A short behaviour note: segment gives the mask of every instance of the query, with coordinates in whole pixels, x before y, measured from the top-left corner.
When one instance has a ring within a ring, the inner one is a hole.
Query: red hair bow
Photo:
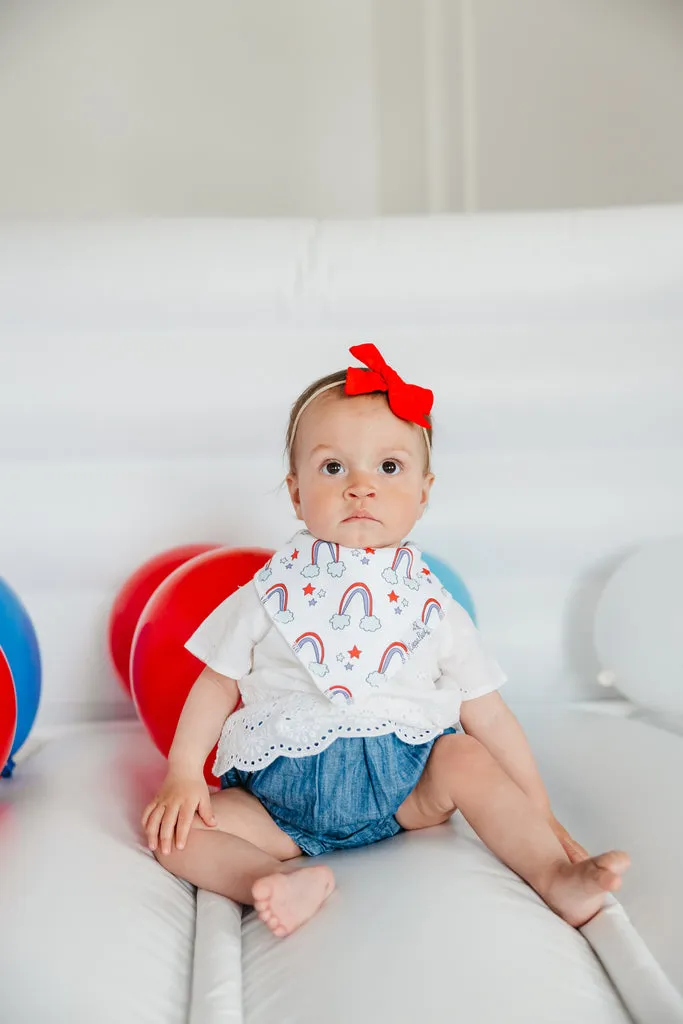
[[[388,400],[391,411],[398,417],[415,423],[424,428],[431,427],[427,417],[433,405],[433,394],[431,390],[407,383],[387,364],[374,344],[367,343],[351,347],[349,352],[368,366],[367,370],[356,367],[348,367],[345,385],[345,392],[350,395],[356,395],[382,391],[388,392]]]

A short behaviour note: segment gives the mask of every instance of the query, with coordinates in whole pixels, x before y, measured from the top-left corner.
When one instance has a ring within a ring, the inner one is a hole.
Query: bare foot
[[[583,925],[603,908],[605,893],[617,890],[621,885],[621,876],[630,865],[629,855],[621,851],[612,851],[596,857],[572,864],[558,863],[549,882],[541,894],[548,905],[569,924],[577,928]]]
[[[280,873],[264,877],[256,881],[252,887],[253,904],[260,918],[277,937],[284,937],[290,934],[313,916],[335,887],[334,873],[327,867],[322,865],[298,870],[288,873]]]

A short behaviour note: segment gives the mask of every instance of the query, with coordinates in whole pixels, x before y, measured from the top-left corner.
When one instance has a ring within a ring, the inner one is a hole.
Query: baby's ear
[[[434,474],[428,473],[424,475],[421,492],[418,517],[420,519],[428,507],[430,493],[432,485],[434,481]]]
[[[289,473],[286,478],[286,482],[288,489],[291,501],[298,518],[301,518],[300,513],[300,497],[298,479],[295,473]]]
[[[428,501],[432,486],[435,480],[435,476],[432,472],[425,474],[423,481],[422,492],[422,503],[426,505]]]

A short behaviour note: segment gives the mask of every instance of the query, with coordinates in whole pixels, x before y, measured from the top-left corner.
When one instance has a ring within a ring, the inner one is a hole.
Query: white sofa
[[[44,696],[30,751],[0,790],[0,1018],[14,1024],[129,1024],[393,1021],[558,1022],[680,1022],[683,984],[683,894],[678,855],[683,839],[676,787],[683,774],[683,737],[600,698],[590,627],[596,598],[611,567],[634,545],[679,529],[682,516],[683,208],[649,210],[317,224],[305,222],[198,222],[4,227],[0,232],[0,353],[5,387],[0,412],[0,469],[7,499],[0,504],[0,571],[24,598],[38,629],[45,662]],[[559,817],[591,851],[623,846],[634,859],[618,902],[580,933],[570,929],[483,847],[458,815],[446,826],[332,858],[340,887],[314,922],[282,943],[230,902],[193,890],[164,872],[141,845],[136,821],[164,768],[106,662],[106,616],[118,585],[145,557],[174,544],[198,540],[275,547],[294,524],[279,482],[281,436],[289,403],[313,376],[345,364],[348,345],[374,339],[405,377],[435,389],[437,487],[415,540],[459,569],[474,593],[482,628],[511,679],[504,693],[526,728]]]

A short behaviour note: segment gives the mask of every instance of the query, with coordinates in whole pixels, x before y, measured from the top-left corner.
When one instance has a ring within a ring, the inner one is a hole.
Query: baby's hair
[[[347,369],[342,369],[321,377],[309,385],[299,396],[292,405],[286,435],[286,441],[284,454],[288,464],[288,472],[294,473],[293,454],[293,446],[298,420],[304,408],[318,392],[325,393],[332,391],[340,397],[347,397],[343,387],[346,381]],[[431,472],[432,423],[431,416],[427,416],[430,426],[423,428],[428,438],[428,444],[425,439],[425,457],[424,474]],[[381,395],[388,401],[386,392],[379,391],[370,393]]]

